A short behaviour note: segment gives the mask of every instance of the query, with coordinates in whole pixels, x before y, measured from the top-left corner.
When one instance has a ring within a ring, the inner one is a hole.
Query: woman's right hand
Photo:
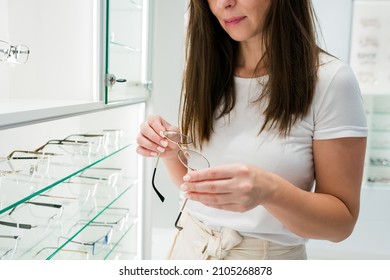
[[[178,147],[174,144],[169,142],[164,136],[163,132],[167,130],[174,131],[179,131],[179,128],[175,127],[170,124],[160,116],[156,115],[150,115],[146,121],[142,123],[140,127],[140,131],[137,137],[137,143],[138,145],[136,150],[138,154],[147,157],[156,157],[159,153],[161,157],[167,157],[172,155],[176,156]]]

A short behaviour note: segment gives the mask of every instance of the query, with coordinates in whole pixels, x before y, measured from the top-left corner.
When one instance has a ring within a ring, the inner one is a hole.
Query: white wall
[[[0,74],[5,73],[8,77],[8,81],[0,84],[0,98],[10,95],[14,98],[25,98],[38,95],[45,98],[83,100],[91,100],[93,84],[95,80],[93,68],[96,58],[96,53],[94,53],[93,27],[96,23],[93,18],[95,0],[82,1],[76,0],[0,0],[0,40],[8,41],[13,45],[27,45],[31,51],[27,64],[12,66],[8,63],[0,62]]]
[[[153,37],[153,48],[152,52],[153,66],[152,76],[153,84],[153,90],[148,113],[159,114],[172,124],[177,125],[179,101],[180,95],[184,53],[184,16],[186,9],[186,1],[180,0],[154,0]],[[157,227],[168,227],[172,228],[178,213],[178,204],[179,198],[177,189],[170,180],[164,168],[164,165],[160,162],[156,175],[156,185],[159,189],[166,199],[164,203],[161,202],[153,191],[151,192],[153,225]],[[152,188],[151,183],[152,173],[155,163],[155,158],[146,159],[147,166],[146,171],[145,184],[145,188]]]
[[[351,31],[352,9],[353,0],[312,0],[317,15],[320,27],[320,31],[322,31],[322,35],[321,46],[326,50],[345,62],[349,62],[349,55]]]
[[[0,26],[2,26],[0,29],[0,40],[4,41],[9,42],[8,29],[8,0],[0,0]],[[3,85],[0,87],[2,92],[1,94],[0,92],[0,97],[2,96],[8,98],[9,88],[9,74],[8,67],[2,66],[1,65],[5,63],[4,62],[0,62],[0,85]]]

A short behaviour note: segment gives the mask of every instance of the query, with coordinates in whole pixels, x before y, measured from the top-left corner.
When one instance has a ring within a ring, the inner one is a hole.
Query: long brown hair
[[[317,77],[318,57],[321,50],[318,46],[315,28],[315,14],[310,0],[271,0],[268,12],[264,18],[263,37],[265,51],[260,63],[264,64],[269,78],[263,93],[259,94],[258,102],[268,102],[264,112],[265,122],[259,129],[260,134],[264,129],[278,129],[279,133],[284,136],[288,135],[295,122],[305,116],[309,109],[312,102]],[[209,140],[213,129],[213,120],[227,114],[235,107],[235,95],[233,81],[238,53],[238,43],[232,39],[222,28],[210,9],[207,0],[190,0],[188,13],[189,17],[186,42],[186,67],[183,80],[180,111],[182,132],[190,136],[201,146],[203,142]]]

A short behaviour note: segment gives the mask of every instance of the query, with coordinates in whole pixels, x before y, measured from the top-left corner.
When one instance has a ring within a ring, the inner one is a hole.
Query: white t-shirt
[[[344,63],[327,55],[321,55],[322,64],[319,70],[318,81],[313,102],[307,115],[302,121],[298,121],[292,128],[290,135],[286,138],[279,137],[277,132],[266,131],[258,135],[264,119],[260,113],[260,105],[254,102],[262,91],[262,86],[258,79],[241,78],[235,77],[235,84],[237,97],[235,107],[231,114],[215,121],[211,141],[205,145],[201,152],[209,161],[211,167],[230,163],[243,162],[255,165],[262,169],[279,175],[301,189],[311,191],[315,181],[312,148],[313,140],[347,137],[367,137],[367,130],[366,117],[358,83],[350,67]],[[291,232],[286,228],[263,207],[259,206],[249,211],[243,213],[221,210],[208,207],[200,203],[189,200],[186,206],[188,211],[211,228],[218,230],[222,227],[232,228],[245,236],[257,237],[287,245],[301,244],[307,241]],[[267,75],[259,79],[267,82]]]

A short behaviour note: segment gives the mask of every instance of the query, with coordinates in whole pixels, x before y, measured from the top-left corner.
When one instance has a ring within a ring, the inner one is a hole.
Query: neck
[[[247,42],[241,42],[239,48],[239,56],[238,63],[235,69],[235,75],[239,77],[247,78],[258,77],[265,75],[267,71],[264,64],[261,60],[263,56],[263,48],[259,47],[259,44],[250,44]]]

